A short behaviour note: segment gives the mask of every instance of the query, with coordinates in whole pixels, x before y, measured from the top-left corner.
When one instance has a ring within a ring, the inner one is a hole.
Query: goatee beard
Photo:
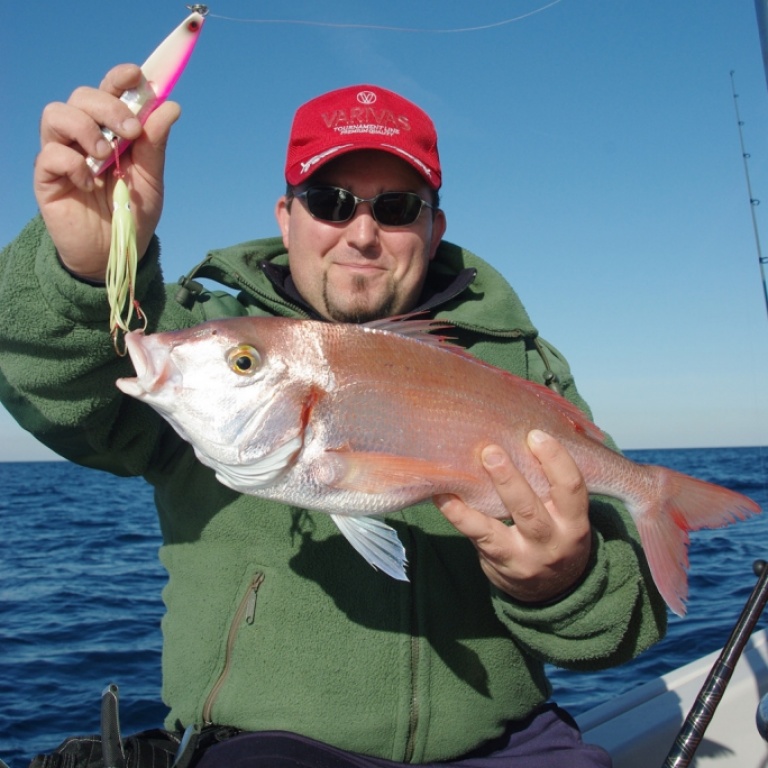
[[[323,290],[323,297],[327,313],[332,320],[338,322],[359,324],[392,316],[396,296],[392,290],[377,306],[369,306],[366,300],[368,289],[368,280],[364,277],[356,277],[353,281],[351,297],[360,296],[359,306],[353,306],[346,308],[338,307],[329,294],[327,281]]]

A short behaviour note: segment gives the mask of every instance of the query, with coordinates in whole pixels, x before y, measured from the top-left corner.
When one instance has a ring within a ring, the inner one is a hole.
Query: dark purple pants
[[[600,747],[584,744],[573,720],[566,712],[553,705],[548,705],[527,720],[510,729],[503,739],[493,746],[450,762],[423,764],[436,768],[589,768],[611,768],[612,763],[608,754]],[[244,733],[208,748],[194,768],[410,768],[405,764],[347,752],[292,733],[272,731],[255,733]]]

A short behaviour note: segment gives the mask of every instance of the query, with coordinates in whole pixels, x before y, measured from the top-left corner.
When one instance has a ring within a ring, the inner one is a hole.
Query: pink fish
[[[671,610],[685,614],[688,532],[699,528],[718,527],[761,511],[758,505],[746,496],[661,467],[636,464],[602,444],[603,434],[582,412],[551,390],[486,364],[426,333],[436,324],[415,320],[383,322],[359,326],[277,318],[242,318],[212,321],[187,330],[148,335],[129,333],[125,340],[138,377],[117,380],[120,390],[153,406],[193,447],[201,462],[214,469],[219,480],[233,490],[329,513],[347,539],[371,564],[394,577],[407,580],[405,553],[395,531],[378,517],[444,492],[455,494],[475,508],[496,519],[509,517],[480,462],[481,449],[491,442],[504,446],[539,496],[548,494],[548,481],[526,447],[526,434],[536,427],[554,436],[568,449],[583,474],[590,492],[622,499],[636,523],[654,580]]]

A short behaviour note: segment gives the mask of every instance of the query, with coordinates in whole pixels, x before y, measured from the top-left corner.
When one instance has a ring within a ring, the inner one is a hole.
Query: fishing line
[[[208,12],[207,17],[239,23],[258,24],[273,24],[296,25],[348,29],[360,29],[382,31],[429,34],[449,34],[474,32],[492,29],[518,22],[538,14],[562,2],[562,0],[554,0],[538,8],[518,16],[483,25],[459,28],[438,29],[434,28],[415,28],[357,23],[340,23],[305,20],[279,19],[251,19],[232,17]]]

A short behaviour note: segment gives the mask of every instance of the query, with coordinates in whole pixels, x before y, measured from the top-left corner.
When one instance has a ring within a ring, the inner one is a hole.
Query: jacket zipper
[[[294,302],[280,295],[278,299],[261,290],[243,275],[240,272],[234,271],[233,276],[237,281],[240,288],[250,292],[252,295],[260,298],[269,305],[276,305],[285,307],[291,310],[302,318],[308,319],[309,315],[305,309]]]
[[[419,721],[419,689],[418,678],[420,655],[420,649],[418,631],[418,621],[417,598],[415,580],[412,576],[410,593],[412,602],[411,609],[410,665],[411,700],[410,701],[408,730],[403,761],[407,763],[411,762],[415,749],[416,732]],[[413,536],[409,535],[411,545],[408,552],[409,570],[413,575],[416,565],[416,544]]]
[[[258,591],[266,576],[261,572],[257,572],[253,577],[245,594],[239,604],[229,628],[225,651],[225,658],[221,673],[212,687],[205,701],[202,712],[202,718],[205,725],[213,725],[212,714],[212,709],[216,699],[227,679],[231,669],[233,653],[238,631],[243,622],[249,625],[254,624]]]
[[[411,697],[409,719],[408,734],[404,758],[404,762],[409,763],[412,759],[415,748],[415,736],[419,719],[418,696],[418,683],[419,643],[418,637],[412,636],[410,641],[411,649]]]

